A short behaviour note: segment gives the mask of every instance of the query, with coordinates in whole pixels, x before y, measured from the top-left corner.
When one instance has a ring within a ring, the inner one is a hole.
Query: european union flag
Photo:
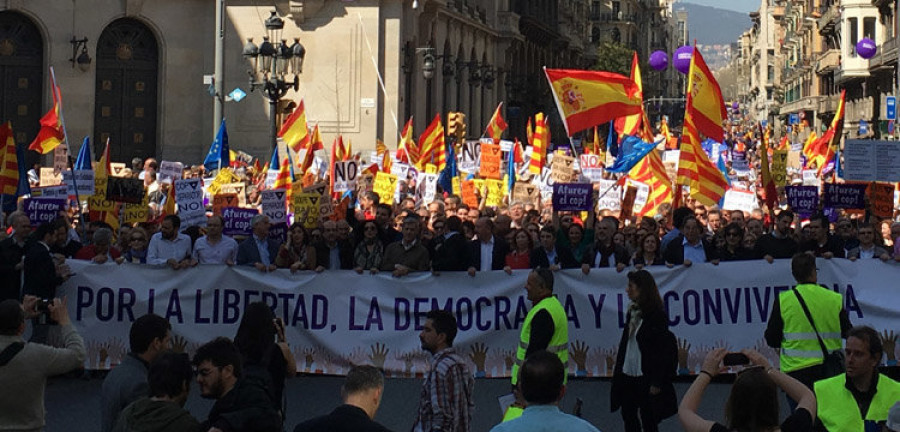
[[[93,160],[91,155],[90,142],[90,138],[87,136],[84,137],[83,143],[80,149],[75,162],[73,170],[92,170],[92,166],[91,161]]]
[[[646,142],[635,136],[627,136],[622,140],[621,147],[622,151],[612,166],[606,169],[607,172],[620,173],[627,173],[642,159],[648,154],[656,148],[655,144]]]
[[[228,138],[225,119],[223,118],[222,122],[216,136],[206,157],[203,164],[207,171],[210,171],[221,168],[222,166],[226,167],[230,165],[230,151],[228,143]]]

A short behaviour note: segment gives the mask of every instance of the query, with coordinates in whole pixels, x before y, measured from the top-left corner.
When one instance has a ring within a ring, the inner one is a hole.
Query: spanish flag
[[[760,161],[762,180],[765,196],[765,202],[770,212],[773,212],[778,202],[778,198],[776,186],[774,179],[771,174],[770,162],[768,153],[769,141],[768,131],[763,131],[762,123],[758,125],[762,136],[760,150]]]
[[[0,127],[0,163],[0,194],[16,197],[19,181],[19,170],[16,145],[14,138],[11,122],[8,121]]]
[[[540,175],[544,164],[544,160],[548,147],[549,133],[545,118],[543,113],[538,113],[535,117],[535,127],[533,136],[532,151],[529,167],[529,171],[536,175]]]
[[[835,150],[839,145],[842,133],[845,107],[845,90],[842,90],[840,100],[834,117],[829,128],[824,132],[822,136],[804,148],[804,153],[810,162],[815,162],[821,176],[824,167],[834,158]]]
[[[643,105],[640,113],[632,115],[617,118],[614,124],[620,139],[625,136],[630,135],[637,135],[640,126],[644,115]],[[637,53],[633,51],[633,58],[630,76],[637,86],[642,98],[642,82]],[[652,138],[647,142],[653,142]]]
[[[503,131],[509,127],[502,116],[501,111],[503,103],[501,102],[496,109],[484,132],[483,136],[487,136],[493,138],[495,145],[500,141]]]
[[[311,166],[315,158],[314,153],[318,150],[324,150],[324,147],[319,130],[318,124],[317,123],[313,130],[309,145],[304,156],[301,166],[301,174],[306,174]]]
[[[554,95],[554,99],[569,136],[596,125],[608,122],[616,118],[640,113],[642,104],[640,87],[633,80],[622,75],[609,72],[596,71],[551,69],[543,68],[547,77]]]
[[[392,160],[390,156],[389,152],[384,152],[382,156],[382,172],[390,174],[392,170]]]
[[[526,129],[526,136],[527,144],[529,145],[533,145],[533,137],[534,131],[533,126],[532,119],[533,118],[529,117],[527,122]]]
[[[441,114],[437,113],[432,122],[420,136],[418,146],[420,152],[416,165],[420,171],[424,170],[425,165],[429,163],[433,163],[434,154],[437,149],[445,147],[445,142],[444,129],[441,120]]]
[[[57,147],[65,138],[63,127],[61,120],[61,95],[60,90],[55,81],[51,83],[51,89],[54,103],[52,108],[41,118],[40,123],[41,127],[34,141],[30,144],[29,149],[42,154],[48,153]]]
[[[296,152],[303,148],[307,148],[310,138],[307,124],[307,120],[304,103],[302,98],[298,106],[283,124],[278,134],[284,141],[287,146]]]
[[[671,202],[673,194],[669,179],[666,173],[665,167],[657,151],[652,150],[644,157],[629,171],[628,178],[648,185],[650,189],[646,202],[637,215],[640,217],[647,216],[654,216],[658,208],[662,203]]]
[[[697,131],[717,142],[723,142],[724,134],[723,123],[727,118],[727,112],[719,85],[710,71],[698,49],[694,47],[690,68],[687,92],[686,112],[690,113]]]

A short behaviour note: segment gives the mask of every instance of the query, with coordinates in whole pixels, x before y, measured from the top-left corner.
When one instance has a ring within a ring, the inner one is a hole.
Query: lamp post
[[[294,44],[288,47],[286,39],[281,39],[284,22],[273,9],[270,17],[265,20],[266,35],[263,39],[263,43],[258,47],[250,37],[243,49],[242,56],[250,61],[253,68],[247,72],[250,76],[250,90],[253,91],[259,88],[263,90],[270,103],[271,126],[270,131],[271,144],[274,150],[277,145],[277,111],[278,103],[291,88],[296,92],[299,88],[299,76],[302,72],[306,51],[298,38],[294,38]],[[293,79],[288,78],[293,74]]]

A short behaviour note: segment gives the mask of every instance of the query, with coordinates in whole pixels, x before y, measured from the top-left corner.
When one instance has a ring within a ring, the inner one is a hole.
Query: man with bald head
[[[261,214],[256,214],[251,220],[252,235],[245,240],[239,245],[237,255],[237,264],[253,266],[263,272],[273,271],[276,269],[275,260],[280,245],[278,241],[268,237],[271,224],[268,217]]]
[[[316,262],[318,265],[315,271],[320,272],[327,270],[348,270],[354,268],[353,257],[354,250],[348,240],[340,240],[339,227],[335,221],[328,220],[322,223],[322,241],[316,247]]]
[[[237,242],[229,236],[223,236],[224,220],[220,215],[215,215],[208,218],[207,227],[207,234],[196,241],[194,246],[193,255],[194,260],[200,264],[219,264],[234,265],[236,261],[238,246]]]

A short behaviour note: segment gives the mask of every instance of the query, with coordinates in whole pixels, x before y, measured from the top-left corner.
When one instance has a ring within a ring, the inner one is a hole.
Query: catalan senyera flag
[[[551,87],[557,107],[569,136],[593,126],[611,121],[618,117],[641,113],[641,92],[634,80],[619,74],[600,71],[549,69],[544,70]]]
[[[284,122],[278,134],[284,141],[287,146],[296,152],[303,148],[307,147],[310,139],[304,102],[302,98],[299,104],[288,118]]]
[[[647,184],[650,188],[646,203],[638,214],[639,217],[648,216],[654,216],[658,208],[662,203],[671,202],[673,194],[669,178],[666,173],[665,167],[657,151],[653,149],[635,165],[628,174],[628,178]]]
[[[526,136],[527,144],[529,145],[533,145],[533,137],[534,131],[533,126],[532,119],[533,118],[529,117],[527,122],[526,129]]]
[[[805,159],[810,160],[813,153],[813,145],[817,140],[817,136],[815,131],[811,131],[804,144],[802,150],[802,154],[807,158]]]
[[[324,147],[319,130],[318,124],[316,124],[313,130],[310,140],[310,144],[308,147],[301,165],[301,173],[305,175],[311,166],[315,158],[314,153],[318,150],[324,150]]]
[[[718,142],[723,142],[724,134],[723,123],[727,118],[727,112],[719,85],[710,71],[698,49],[694,47],[688,79],[686,111],[690,113],[697,131]]]
[[[60,90],[55,82],[51,82],[51,88],[53,99],[53,105],[49,111],[41,118],[40,123],[41,127],[33,142],[30,144],[29,149],[42,154],[48,153],[57,147],[65,138],[61,116],[61,95]]]
[[[529,166],[529,171],[536,175],[540,175],[543,167],[545,157],[548,147],[548,129],[545,118],[543,113],[539,113],[535,115],[535,126],[533,138],[531,159]]]
[[[419,156],[419,150],[413,138],[413,119],[411,116],[402,131],[396,154],[398,161],[414,165],[418,162]]]
[[[501,102],[496,109],[485,130],[483,136],[491,137],[494,141],[495,144],[499,143],[503,132],[509,127],[502,116],[501,111],[503,103]]]
[[[274,182],[273,189],[285,188],[287,191],[291,190],[293,179],[293,171],[289,152],[286,156],[280,159],[277,175]]]
[[[420,171],[423,170],[426,164],[431,163],[436,155],[434,154],[437,149],[445,147],[445,142],[444,129],[441,120],[441,114],[437,113],[430,124],[420,136],[418,144],[419,152],[419,157],[416,162],[416,166]]]
[[[384,152],[382,156],[382,168],[381,170],[382,172],[390,174],[392,170],[392,160],[390,156],[389,152]]]
[[[761,134],[760,159],[762,182],[765,194],[765,202],[770,212],[774,210],[778,202],[777,191],[774,179],[771,174],[770,169],[770,163],[768,151],[769,145],[769,140],[768,131],[763,132],[763,128],[761,124],[759,124],[759,128],[762,133]]]
[[[615,127],[620,139],[625,136],[630,135],[637,135],[642,119],[644,113],[643,106],[640,113],[617,118],[615,122]],[[630,77],[636,84],[641,95],[641,102],[642,100],[642,82],[638,57],[636,52],[633,52],[633,58]]]
[[[728,185],[721,171],[709,160],[700,143],[699,134],[693,122],[690,110],[686,109],[685,114],[680,155],[676,183],[689,186],[692,197],[707,206],[717,205],[724,194]]]
[[[9,121],[0,126],[0,164],[0,194],[5,195],[16,196],[19,180],[19,171],[18,160],[16,152],[16,146],[11,123]]]

